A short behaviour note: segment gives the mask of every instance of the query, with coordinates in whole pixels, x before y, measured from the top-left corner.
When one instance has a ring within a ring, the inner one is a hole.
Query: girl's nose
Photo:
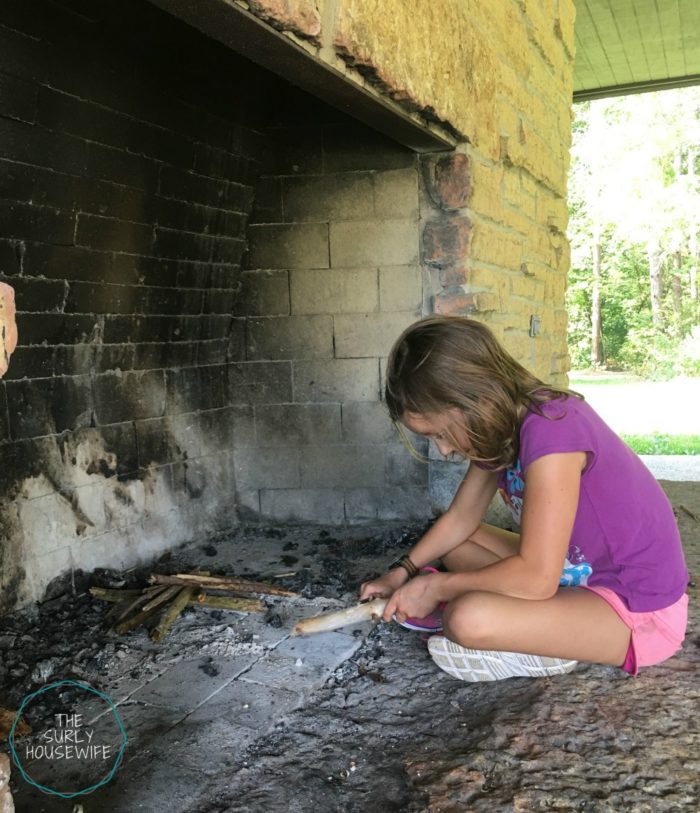
[[[454,450],[448,441],[444,440],[434,440],[435,444],[438,450],[441,455],[446,456],[450,455]]]

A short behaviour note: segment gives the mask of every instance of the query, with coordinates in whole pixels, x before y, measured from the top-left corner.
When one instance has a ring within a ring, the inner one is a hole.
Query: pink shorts
[[[585,588],[601,596],[616,612],[631,631],[631,637],[626,659],[620,668],[635,676],[641,667],[657,664],[671,657],[680,649],[686,633],[688,613],[688,597],[686,593],[674,604],[657,611],[645,612],[633,612],[628,609],[619,595],[609,588],[584,586]]]

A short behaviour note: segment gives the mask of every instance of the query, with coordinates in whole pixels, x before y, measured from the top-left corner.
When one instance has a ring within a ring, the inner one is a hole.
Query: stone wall
[[[424,261],[429,271],[427,301],[439,312],[472,314],[487,321],[511,351],[543,378],[563,385],[568,367],[564,295],[568,265],[566,186],[570,139],[575,10],[573,0],[474,0],[470,2],[404,0],[252,0],[247,4],[250,12],[280,30],[314,59],[345,73],[347,80],[372,91],[427,123],[451,133],[462,142],[454,156],[426,163],[428,195],[423,233]],[[529,336],[532,316],[539,324],[539,336]]]
[[[246,280],[241,268],[247,221],[265,147],[262,102],[274,101],[287,86],[143,2],[123,4],[112,13],[109,3],[86,4],[8,1],[0,4],[0,279],[15,287],[20,341],[0,388],[0,610],[40,596],[52,578],[100,566],[129,566],[187,539],[209,534],[238,522],[233,445],[252,436],[250,389],[287,398],[285,383],[274,364],[245,364]]]
[[[250,12],[273,24],[308,51],[310,57],[345,71],[348,80],[376,92],[414,115],[449,132],[462,142],[453,154],[426,155],[419,161],[421,253],[424,313],[462,314],[485,320],[512,353],[544,380],[565,386],[569,360],[566,345],[565,287],[568,268],[566,181],[569,158],[575,13],[573,0],[476,0],[467,4],[443,0],[298,0],[294,3],[260,0],[249,3]],[[465,469],[433,459],[430,465],[430,493],[433,509],[445,509]]]
[[[382,364],[396,336],[424,310],[420,257],[420,173],[416,155],[364,127],[329,114],[321,107],[293,124],[267,130],[270,157],[257,186],[249,234],[246,278],[257,309],[248,321],[247,358],[252,362],[279,364],[291,378],[288,403],[264,394],[254,406],[256,444],[235,453],[239,484],[245,483],[242,503],[256,514],[278,520],[321,521],[335,523],[424,517],[429,514],[428,469],[407,456],[381,402]]]

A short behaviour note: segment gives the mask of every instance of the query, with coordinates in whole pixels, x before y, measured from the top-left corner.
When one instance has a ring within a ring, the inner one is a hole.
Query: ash
[[[696,813],[700,790],[700,719],[697,714],[700,661],[699,613],[695,581],[689,586],[691,615],[689,632],[682,652],[658,667],[644,669],[636,679],[613,667],[582,664],[571,674],[541,679],[518,679],[470,685],[450,678],[433,664],[421,636],[393,624],[378,624],[318,689],[216,769],[206,769],[212,743],[195,740],[180,762],[169,752],[167,782],[140,780],[136,810],[199,813],[266,813],[421,811],[495,813],[562,810],[601,813]],[[203,675],[223,659],[264,652],[273,634],[288,626],[295,614],[323,612],[356,601],[359,583],[382,571],[396,553],[407,549],[425,528],[365,527],[349,529],[250,528],[177,551],[138,573],[91,573],[70,590],[0,623],[0,705],[10,706],[52,675],[81,677],[110,694],[136,676],[156,676],[171,663],[197,654]],[[142,628],[120,638],[100,625],[107,606],[84,594],[85,585],[123,579],[123,586],[143,585],[146,573],[196,569],[266,580],[286,572],[275,582],[302,593],[297,602],[271,601],[256,627],[240,614],[189,607],[160,646],[153,645]],[[678,517],[691,575],[700,570],[700,526],[680,510]],[[696,484],[662,482],[671,502],[700,513]],[[113,810],[87,797],[84,811]]]

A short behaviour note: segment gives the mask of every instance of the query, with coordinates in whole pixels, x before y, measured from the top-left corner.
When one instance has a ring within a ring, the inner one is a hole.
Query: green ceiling
[[[576,55],[574,75],[574,99],[578,100],[667,87],[700,84],[700,0],[576,0]]]

